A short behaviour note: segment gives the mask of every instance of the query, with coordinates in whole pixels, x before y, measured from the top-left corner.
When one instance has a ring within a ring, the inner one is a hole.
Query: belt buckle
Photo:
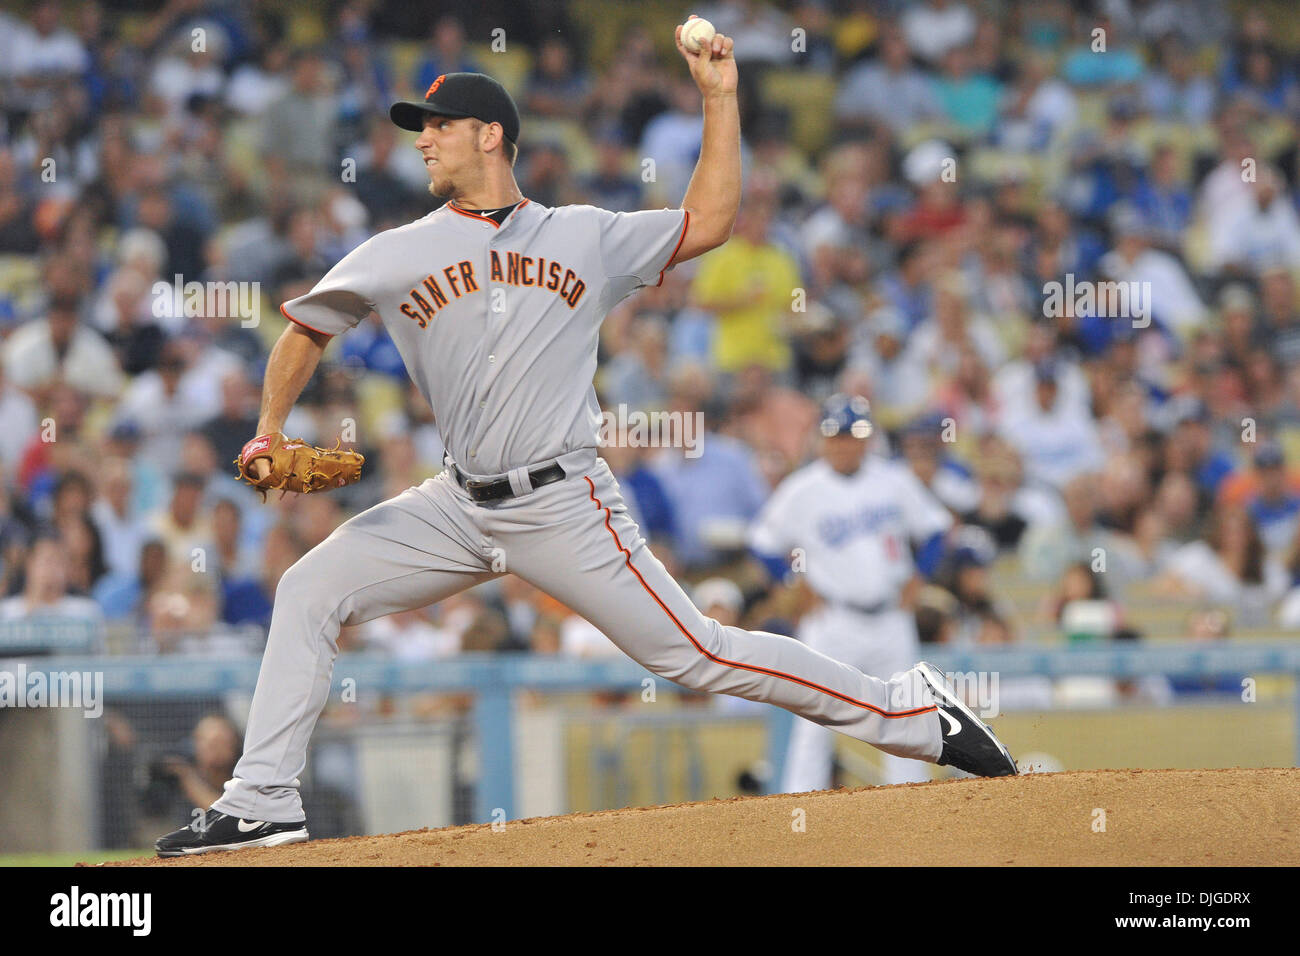
[[[500,496],[492,494],[492,488],[497,483],[493,481],[477,480],[467,480],[466,489],[472,500],[482,503],[486,501],[495,500]]]

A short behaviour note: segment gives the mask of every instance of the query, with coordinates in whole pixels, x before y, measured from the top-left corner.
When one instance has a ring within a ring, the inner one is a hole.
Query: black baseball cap
[[[425,115],[438,115],[453,118],[473,117],[487,123],[497,122],[502,126],[505,137],[512,143],[517,143],[520,129],[519,113],[511,96],[499,82],[489,76],[478,73],[459,72],[439,75],[430,86],[423,102],[404,101],[393,104],[390,109],[390,118],[398,127],[421,133]]]

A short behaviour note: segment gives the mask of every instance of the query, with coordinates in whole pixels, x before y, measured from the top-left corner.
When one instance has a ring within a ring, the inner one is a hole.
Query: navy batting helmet
[[[866,439],[872,434],[873,426],[870,417],[870,406],[867,398],[857,395],[835,394],[823,405],[820,432],[825,438],[847,433],[858,439]]]

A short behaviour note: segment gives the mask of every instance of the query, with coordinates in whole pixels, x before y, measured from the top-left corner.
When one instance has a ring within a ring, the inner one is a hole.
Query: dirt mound
[[[490,824],[342,839],[173,860],[142,859],[104,865],[212,866],[537,865],[1162,865],[1300,865],[1300,769],[1232,769],[1228,770],[1085,771],[749,798],[511,821],[494,831]]]

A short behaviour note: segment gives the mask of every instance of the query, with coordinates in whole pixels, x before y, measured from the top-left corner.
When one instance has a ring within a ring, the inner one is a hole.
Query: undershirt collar
[[[513,210],[525,200],[521,200],[503,207],[495,209],[465,209],[465,211],[474,214],[493,220],[500,226]]]

